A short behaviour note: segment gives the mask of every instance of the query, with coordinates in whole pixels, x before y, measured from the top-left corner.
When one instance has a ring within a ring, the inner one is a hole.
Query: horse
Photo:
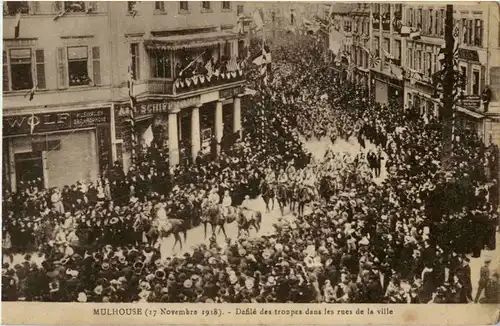
[[[204,237],[206,240],[207,234],[207,225],[210,224],[212,229],[212,235],[215,235],[215,230],[217,226],[221,224],[221,219],[223,221],[222,213],[219,205],[210,203],[207,198],[202,202],[201,217],[201,221],[204,226]]]
[[[236,220],[236,214],[237,216],[236,208],[231,206],[225,209],[219,204],[215,205],[204,202],[202,208],[202,212],[201,219],[204,226],[204,236],[206,240],[207,234],[207,225],[210,224],[212,229],[212,234],[215,238],[216,234],[217,225],[219,228],[218,235],[222,231],[227,240],[228,239],[225,228],[225,224],[228,224]]]
[[[311,202],[313,198],[312,199],[312,195],[310,191],[307,187],[303,186],[302,187],[298,186],[295,189],[295,197],[297,202],[298,216],[303,216],[304,212],[305,205]]]
[[[284,215],[284,210],[285,206],[287,206],[289,199],[289,195],[288,190],[286,186],[282,184],[278,184],[276,188],[276,196],[281,213],[281,215]]]
[[[266,182],[268,181],[263,180],[260,188],[261,194],[266,206],[266,212],[270,212],[269,206],[269,202],[270,200],[272,204],[272,208],[274,211],[274,200],[275,196],[273,188]]]
[[[238,226],[238,236],[241,235],[241,232],[244,231],[249,235],[249,231],[252,226],[258,233],[261,225],[262,218],[262,214],[260,211],[256,211],[244,208],[240,208],[236,218]]]
[[[169,219],[163,227],[154,227],[150,230],[157,239],[162,239],[167,237],[172,234],[175,240],[173,245],[172,250],[174,250],[177,243],[179,243],[180,249],[181,251],[183,247],[182,240],[180,236],[181,232],[184,236],[184,243],[188,242],[187,241],[187,231],[189,228],[189,223],[185,220],[174,218]]]

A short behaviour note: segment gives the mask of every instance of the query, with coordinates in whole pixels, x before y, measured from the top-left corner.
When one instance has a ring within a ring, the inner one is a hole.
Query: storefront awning
[[[231,40],[238,39],[238,34],[220,31],[221,32],[215,32],[185,35],[180,35],[161,37],[157,37],[144,41],[144,44],[147,50],[159,51],[168,51],[189,48],[195,48],[211,46]]]
[[[473,111],[469,109],[458,106],[457,109],[458,111],[468,115],[476,119],[481,119],[485,117],[481,114],[477,112]]]

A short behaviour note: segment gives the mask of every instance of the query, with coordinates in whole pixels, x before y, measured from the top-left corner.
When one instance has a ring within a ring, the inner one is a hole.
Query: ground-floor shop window
[[[15,154],[15,164],[17,187],[19,189],[23,189],[29,183],[35,184],[39,188],[43,188],[43,179],[44,177],[42,152],[31,152],[27,153],[19,153]]]

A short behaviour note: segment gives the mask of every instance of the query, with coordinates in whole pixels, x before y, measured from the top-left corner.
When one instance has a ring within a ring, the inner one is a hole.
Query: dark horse
[[[289,201],[289,195],[287,187],[283,184],[278,184],[276,188],[276,196],[281,213],[281,215],[284,215],[284,209],[287,205]]]
[[[216,231],[217,225],[219,228],[218,235],[222,231],[226,239],[228,238],[225,228],[225,224],[228,224],[235,220],[236,208],[234,207],[227,207],[227,214],[225,211],[220,205],[215,205],[217,206],[208,207],[203,210],[202,217],[202,221],[204,225],[204,235],[206,239],[207,233],[207,224],[210,224],[212,229],[212,236],[216,237]]]
[[[303,216],[304,212],[304,209],[305,205],[311,202],[313,198],[310,189],[304,186],[298,186],[298,184],[295,188],[295,197],[297,202],[298,216]]]
[[[258,211],[254,211],[249,209],[241,208],[238,215],[237,215],[236,219],[238,226],[238,235],[239,237],[244,230],[249,237],[249,231],[252,226],[258,233],[261,225],[262,217],[262,213]]]
[[[269,205],[270,200],[272,204],[272,208],[274,211],[274,199],[275,197],[274,190],[271,185],[268,184],[266,180],[263,180],[260,187],[262,197],[265,203],[266,207],[266,213],[270,212]]]
[[[168,223],[171,229],[165,230],[159,230],[156,226],[151,226],[149,230],[146,235],[151,246],[152,246],[161,238],[165,238],[172,234],[175,240],[172,250],[174,250],[177,243],[179,243],[181,251],[182,249],[182,240],[180,234],[182,233],[184,236],[184,244],[187,240],[187,232],[189,228],[189,224],[190,224],[188,220],[176,219],[168,219]]]

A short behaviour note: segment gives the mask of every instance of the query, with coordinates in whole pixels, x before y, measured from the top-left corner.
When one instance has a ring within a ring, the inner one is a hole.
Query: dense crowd
[[[464,303],[479,300],[473,297],[468,254],[479,257],[483,249],[494,250],[498,206],[492,169],[498,163],[495,148],[481,143],[471,131],[460,130],[460,142],[455,143],[453,166],[444,173],[441,168],[441,131],[438,119],[430,116],[422,119],[395,102],[382,106],[371,102],[366,91],[346,81],[331,83],[339,78],[318,56],[317,41],[303,39],[300,45],[273,44],[273,73],[265,85],[256,72],[250,72],[249,83],[258,93],[244,102],[244,135],[215,159],[199,159],[191,165],[170,169],[165,163],[166,154],[159,148],[151,148],[141,154],[137,164],[125,174],[119,163],[95,184],[79,183],[61,190],[43,190],[32,184],[15,194],[5,194],[3,204],[5,249],[21,252],[35,251],[44,257],[41,266],[28,254],[23,262],[14,266],[4,259],[2,278],[4,300],[104,302],[261,302]],[[275,223],[276,234],[254,238],[227,239],[227,246],[219,246],[212,238],[209,245],[198,246],[193,253],[162,258],[158,248],[143,239],[153,220],[151,212],[160,202],[167,206],[169,216],[185,220],[189,227],[199,225],[202,213],[201,201],[210,193],[218,192],[221,203],[229,194],[232,205],[239,205],[245,198],[259,195],[261,182],[271,174],[288,175],[284,184],[289,187],[305,182],[313,171],[317,194],[310,206],[311,212],[292,220],[278,218]],[[327,137],[334,141],[338,138],[361,145],[360,154],[328,152],[323,161],[316,163],[301,145],[299,134],[310,137]],[[478,287],[485,292],[482,302],[499,303],[499,273],[485,260]],[[376,146],[374,152],[364,148],[366,141]],[[385,179],[379,178],[382,164],[387,171]]]

